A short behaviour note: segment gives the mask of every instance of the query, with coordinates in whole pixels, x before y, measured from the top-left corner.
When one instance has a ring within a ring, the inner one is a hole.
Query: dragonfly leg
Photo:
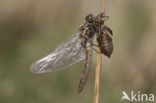
[[[105,22],[108,18],[109,20],[109,16],[104,16],[104,20]]]
[[[94,50],[98,53],[102,53],[102,52],[98,50],[93,47],[93,51]]]
[[[101,53],[102,52],[93,47],[93,51],[94,49],[97,53]],[[94,45],[92,46],[99,47],[99,46],[95,44],[91,44]]]
[[[99,47],[99,46],[95,44],[91,44],[94,46]]]

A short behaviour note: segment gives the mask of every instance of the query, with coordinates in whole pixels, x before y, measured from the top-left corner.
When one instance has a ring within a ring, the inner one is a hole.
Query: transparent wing
[[[81,43],[82,41],[80,37],[78,36],[80,36],[80,32],[77,33],[70,38],[65,41],[56,48],[55,51],[45,57],[44,57],[32,64],[31,68],[31,72],[34,73],[43,73],[52,71],[58,69],[64,68],[71,65],[76,63],[84,59],[85,59],[86,55],[85,50]]]

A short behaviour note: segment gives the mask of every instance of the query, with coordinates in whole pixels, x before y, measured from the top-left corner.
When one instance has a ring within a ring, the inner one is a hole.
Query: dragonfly
[[[93,40],[96,33],[99,46],[99,47],[103,48],[102,43],[100,45],[101,40],[98,40],[98,38],[102,38],[98,35],[100,30],[106,31],[103,29],[102,28],[103,23],[100,23],[105,21],[102,19],[107,17],[105,16],[99,16],[95,17],[95,16],[91,14],[87,15],[85,19],[85,23],[82,25],[80,27],[77,33],[76,33],[72,36],[60,44],[53,52],[46,56],[38,60],[31,65],[31,72],[34,73],[43,73],[50,72],[56,70],[62,69],[72,65],[85,59],[85,63],[83,73],[79,83],[78,89],[78,93],[80,93],[83,89],[85,86],[87,82],[89,73],[90,71],[92,56],[92,51],[96,49],[92,47],[97,45],[93,44]],[[104,54],[101,48],[101,51],[98,51]],[[108,29],[107,31],[109,31]],[[105,34],[107,34],[106,32]],[[103,35],[102,37],[104,37]],[[104,47],[105,49],[105,46]]]

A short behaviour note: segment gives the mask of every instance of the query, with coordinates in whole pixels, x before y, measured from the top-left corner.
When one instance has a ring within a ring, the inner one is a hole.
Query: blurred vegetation
[[[80,1],[76,0],[46,0],[42,1],[32,0],[1,0],[0,3],[0,99],[1,103],[74,103],[93,103],[94,81],[95,55],[93,61],[92,68],[87,85],[82,93],[78,95],[77,92],[77,88],[81,74],[83,70],[83,61],[66,69],[49,73],[35,75],[30,72],[30,66],[32,62],[46,55],[56,48],[60,43],[73,34],[76,33],[79,27],[84,21],[85,16],[90,13],[97,15],[101,9],[101,1],[91,0]],[[115,50],[110,60],[103,56],[100,91],[100,103],[121,103],[122,90],[129,91],[140,91],[143,93],[152,93],[156,94],[156,51],[155,42],[156,24],[155,1],[151,0],[146,1],[138,0],[132,0],[128,1],[122,0],[106,0],[105,7],[105,13],[111,17],[106,23],[114,32],[114,46]]]

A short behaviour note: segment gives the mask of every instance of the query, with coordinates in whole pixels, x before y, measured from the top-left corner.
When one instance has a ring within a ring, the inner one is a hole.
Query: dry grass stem
[[[101,64],[101,60],[102,56],[101,58],[101,53],[98,53],[97,51],[96,60],[96,68],[95,79],[95,83],[94,96],[94,103],[98,103],[99,101],[99,93],[100,79],[100,74]],[[102,0],[102,12],[104,15],[104,0]],[[98,51],[100,51],[99,46],[98,49],[97,47]]]
[[[100,78],[100,74],[101,60],[101,53],[97,53],[96,60],[96,67],[95,80],[95,84],[94,97],[94,103],[98,103],[99,97],[99,92]],[[98,49],[99,51],[99,48]]]

